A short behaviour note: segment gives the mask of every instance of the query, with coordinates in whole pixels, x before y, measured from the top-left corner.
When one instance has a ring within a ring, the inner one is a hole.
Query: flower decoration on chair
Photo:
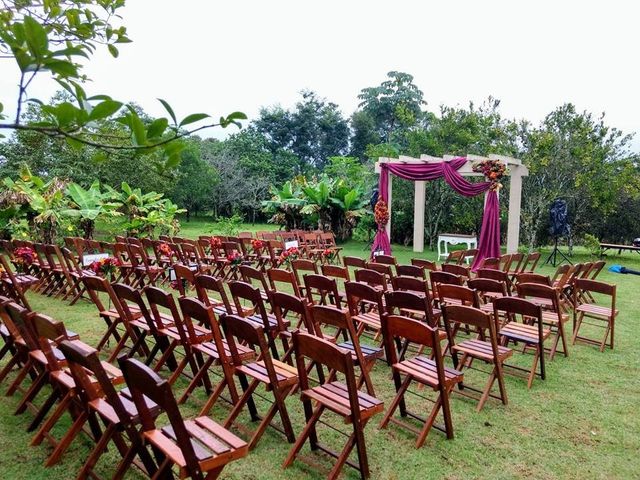
[[[159,247],[158,247],[161,254],[170,258],[172,254],[172,250],[168,243],[164,242],[160,243]]]
[[[254,239],[251,241],[252,247],[253,249],[256,254],[260,254],[261,252],[264,247],[264,243],[262,240],[258,239]]]
[[[237,266],[241,265],[244,260],[243,255],[238,252],[234,252],[227,255],[227,259],[232,266]]]
[[[484,160],[473,164],[472,168],[473,172],[482,173],[489,182],[491,182],[490,191],[499,190],[503,185],[499,182],[507,172],[507,168],[505,164],[498,160]]]
[[[218,237],[211,237],[209,242],[212,249],[216,250],[221,248],[222,246],[222,242],[220,238]]]
[[[16,267],[16,269],[19,273],[23,273],[29,266],[33,264],[35,253],[33,249],[29,247],[19,247],[14,252],[14,257],[13,261]]]
[[[377,225],[379,229],[384,229],[387,224],[389,220],[389,212],[387,204],[383,199],[379,199],[376,204],[374,210],[374,218]]]
[[[120,261],[116,258],[112,257],[108,257],[100,260],[95,261],[90,264],[90,268],[95,274],[100,276],[104,276],[111,279],[113,274],[117,272],[120,266]]]
[[[336,251],[329,248],[325,248],[321,253],[321,257],[325,262],[329,263],[333,263],[333,262],[336,257]]]
[[[290,247],[281,253],[279,257],[279,264],[284,265],[288,268],[291,267],[291,263],[295,260],[299,258],[300,252],[297,247]]]

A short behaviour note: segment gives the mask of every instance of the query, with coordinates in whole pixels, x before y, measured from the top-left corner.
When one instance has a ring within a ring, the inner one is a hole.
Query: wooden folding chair
[[[427,279],[425,269],[419,266],[415,265],[396,265],[396,276],[404,276],[422,279]]]
[[[546,285],[531,283],[518,283],[517,288],[518,296],[529,300],[543,307],[542,315],[544,324],[550,327],[552,333],[556,335],[550,350],[549,360],[553,360],[560,340],[562,341],[562,352],[566,358],[569,356],[567,339],[564,326],[569,320],[569,315],[562,310],[559,294],[555,288]]]
[[[0,265],[4,271],[6,276],[0,278],[0,282],[4,291],[17,302],[29,310],[31,310],[31,307],[26,297],[25,293],[29,288],[38,284],[39,283],[39,279],[31,275],[14,273],[11,266],[4,255],[0,255]]]
[[[480,302],[479,308],[483,311],[488,313],[493,314],[494,310],[492,303],[494,299],[509,296],[506,283],[496,280],[484,278],[476,278],[474,279],[470,279],[467,283],[468,287],[476,291]]]
[[[471,272],[469,267],[460,264],[444,263],[442,266],[442,271],[453,274],[459,276],[463,279],[463,283],[467,281],[471,276]]]
[[[542,380],[546,378],[544,352],[544,342],[550,335],[550,329],[544,326],[541,306],[524,299],[515,297],[504,297],[493,300],[495,318],[503,317],[507,319],[506,324],[502,326],[499,332],[502,346],[507,346],[510,341],[523,343],[525,353],[527,348],[534,348],[534,356],[531,368],[527,370],[515,365],[503,364],[511,370],[527,372],[527,384],[530,389],[535,376],[539,375]],[[540,370],[539,374],[535,371],[539,362]],[[519,316],[521,321],[517,322]]]
[[[441,271],[429,271],[429,275],[430,283],[434,298],[439,298],[438,288],[440,284],[445,284],[462,286],[463,282],[463,278],[457,275]]]
[[[291,264],[296,280],[298,286],[302,295],[305,296],[306,294],[304,285],[300,271],[301,272],[305,272],[313,274],[319,274],[317,263],[311,260],[307,259],[296,259],[291,262]]]
[[[358,337],[362,335],[367,328],[374,332],[374,340],[378,339],[381,332],[381,316],[385,310],[383,296],[386,290],[378,289],[366,283],[357,281],[355,282],[348,282],[345,284],[347,303],[351,317],[357,326]],[[363,272],[361,270],[356,272]]]
[[[395,276],[395,273],[392,266],[387,264],[372,262],[366,262],[366,270],[374,271],[383,275],[384,275],[387,282],[390,283],[392,278]],[[358,272],[363,271],[362,269],[360,270],[356,270],[356,281],[363,281],[358,279]]]
[[[362,344],[361,343],[351,316],[348,311],[329,306],[316,305],[310,308],[314,322],[319,325],[327,325],[336,329],[335,340],[341,335],[345,335],[347,340],[337,345],[339,347],[351,353],[354,365],[360,367],[361,373],[357,383],[358,389],[365,385],[367,392],[371,395],[375,396],[374,386],[370,376],[370,372],[374,366],[375,360],[383,357],[384,353],[383,349]]]
[[[184,403],[199,383],[204,385],[209,397],[201,411],[200,415],[207,415],[226,387],[229,391],[232,405],[238,402],[238,394],[233,378],[233,368],[230,350],[227,339],[223,338],[221,329],[213,310],[197,299],[181,297],[179,301],[183,319],[183,324],[189,337],[190,347],[199,367],[178,403]],[[209,372],[212,365],[220,365],[222,372],[222,378],[215,389],[211,390]],[[240,344],[236,349],[239,358],[244,360],[253,358],[256,354],[251,348]],[[195,322],[205,326],[212,333],[205,338],[195,336]],[[186,362],[180,364],[185,366]]]
[[[501,270],[484,268],[481,268],[476,271],[476,277],[481,278],[495,280],[504,283],[506,286],[508,295],[512,295],[513,288],[513,284],[511,278],[509,274]]]
[[[416,448],[420,448],[424,443],[429,432],[433,427],[446,433],[448,440],[454,436],[449,400],[452,389],[463,380],[463,374],[455,369],[445,367],[440,347],[438,330],[422,322],[402,316],[385,314],[383,318],[383,332],[387,358],[392,367],[394,384],[397,393],[380,423],[380,428],[386,428],[390,421],[417,434]],[[414,381],[432,389],[438,393],[427,419],[408,410],[404,398],[410,386]],[[397,347],[407,343],[431,349],[433,353],[433,359],[421,355],[411,358],[404,358],[408,349],[404,348],[399,352]],[[394,413],[399,406],[402,418],[410,417],[424,424],[421,429],[395,418]],[[435,424],[436,417],[442,409],[444,420],[444,427]]]
[[[132,265],[133,274],[135,278],[133,285],[135,288],[143,287],[148,284],[156,287],[156,283],[164,274],[164,269],[159,265],[152,265],[143,246],[130,243],[132,244],[128,244],[129,255]]]
[[[232,281],[228,285],[233,301],[235,309],[234,313],[264,327],[264,331],[271,350],[272,357],[278,360],[280,359],[276,344],[277,339],[281,339],[285,351],[288,351],[288,344],[287,337],[282,335],[290,325],[289,321],[280,322],[278,318],[267,312],[260,290],[247,283],[236,281]],[[248,303],[249,309],[242,305]]]
[[[248,406],[252,421],[262,420],[251,437],[249,444],[250,451],[256,446],[266,429],[271,423],[277,413],[280,417],[284,433],[289,443],[294,443],[295,437],[285,402],[286,398],[298,382],[297,373],[295,367],[271,358],[262,327],[241,317],[233,315],[222,315],[221,322],[229,347],[230,355],[234,374],[238,376],[244,392],[231,411],[224,424],[224,428],[230,428],[243,409]],[[260,420],[253,397],[256,389],[260,384],[264,384],[266,391],[272,392],[274,401],[266,414]],[[238,349],[238,345],[247,345],[258,352],[260,360],[249,362],[244,361]],[[272,425],[277,431],[283,431],[278,427]],[[249,384],[247,376],[252,380]]]
[[[288,287],[287,291],[291,291],[294,295],[300,298],[303,298],[295,273],[292,271],[283,269],[271,268],[267,272],[270,287],[270,291],[282,291],[282,286],[283,284]]]
[[[322,275],[332,278],[336,279],[337,284],[339,292],[342,298],[345,298],[344,289],[344,283],[352,280],[351,278],[348,267],[344,266],[324,264],[320,266]]]
[[[438,270],[437,264],[436,262],[424,259],[412,258],[411,261],[411,265],[417,266],[424,269],[426,271],[434,271]]]
[[[438,326],[441,313],[439,309],[434,309],[426,281],[410,277],[396,277],[394,285],[394,291],[390,292],[385,292],[385,305],[387,313],[393,313],[394,308],[398,309],[400,315],[416,318],[434,327]]]
[[[344,256],[343,259],[343,263],[345,267],[350,267],[360,269],[362,269],[366,268],[366,262],[365,260],[358,257],[348,256]]]
[[[506,388],[504,381],[502,366],[506,359],[512,356],[513,352],[510,348],[499,345],[497,335],[499,327],[498,323],[491,314],[472,307],[457,305],[452,305],[443,307],[443,316],[449,344],[449,349],[452,354],[455,369],[461,372],[466,368],[471,368],[472,361],[476,359],[493,366],[484,389],[480,390],[466,383],[461,383],[458,393],[478,400],[477,412],[480,412],[489,397],[499,399],[506,406],[508,402]],[[456,343],[453,333],[460,325],[464,325],[475,328],[478,334],[477,338],[472,338]],[[499,396],[492,395],[491,390],[497,378],[499,389]],[[466,391],[470,390],[481,396],[475,398]],[[459,360],[458,354],[462,355]]]
[[[314,274],[308,274],[304,276],[305,291],[308,293],[306,299],[310,305],[316,304],[325,305],[331,304],[341,309],[342,304],[346,299],[344,295],[339,292],[336,280],[327,276]]]
[[[117,464],[114,479],[121,479],[138,456],[143,463],[135,463],[145,474],[151,477],[156,472],[157,468],[152,458],[143,446],[142,441],[136,428],[140,422],[139,415],[128,389],[117,392],[114,386],[114,374],[117,375],[115,384],[124,381],[120,371],[111,366],[108,373],[104,363],[100,361],[96,350],[80,341],[72,341],[64,340],[59,344],[59,348],[66,358],[69,371],[75,383],[76,393],[84,409],[84,415],[96,423],[100,420],[106,428],[95,438],[96,444],[88,456],[76,478],[82,480],[89,478],[99,478],[94,470],[100,458],[112,441],[122,458]],[[156,418],[161,412],[157,405],[145,397],[150,413]],[[124,441],[126,435],[129,445]]]
[[[195,277],[195,286],[198,299],[204,303],[207,307],[212,307],[216,315],[220,315],[224,313],[230,314],[234,312],[221,278],[208,275],[201,274],[196,276]],[[213,293],[217,296],[212,296]]]
[[[308,439],[312,450],[320,450],[334,457],[338,460],[326,478],[333,480],[337,478],[345,463],[359,471],[362,479],[370,477],[364,434],[364,428],[371,417],[384,409],[383,402],[370,395],[359,391],[356,385],[352,355],[327,341],[301,332],[295,332],[293,339],[302,399],[305,413],[306,425],[292,448],[283,465],[284,469],[291,465]],[[342,417],[346,424],[351,424],[354,432],[348,436],[347,443],[339,454],[319,443],[316,426],[324,412],[327,409]],[[345,378],[344,382],[328,379],[315,387],[310,387],[306,367],[304,361],[305,357],[332,370],[341,373]],[[358,465],[352,462],[347,458],[355,446],[358,454]]]
[[[541,255],[539,252],[533,252],[528,254],[526,258],[522,263],[519,273],[534,273],[536,267]]]
[[[172,477],[171,471],[174,464],[178,469],[179,478],[192,478],[196,480],[217,479],[224,468],[230,462],[246,456],[248,452],[248,444],[207,417],[201,416],[191,420],[184,420],[179,410],[169,383],[161,378],[151,369],[135,359],[127,359],[119,362],[139,415],[142,426],[141,433],[144,443],[149,445],[159,454],[161,462],[158,470],[153,478]],[[157,425],[153,415],[148,406],[145,397],[157,404],[167,415],[170,425],[161,427]]]
[[[376,263],[393,266],[395,267],[398,263],[396,257],[391,255],[387,255],[381,254],[382,255],[377,255],[372,258],[373,262],[371,263]]]
[[[495,269],[500,270],[501,268],[501,259],[496,257],[487,257],[483,259],[481,265],[480,263],[480,268],[491,269]]]
[[[614,334],[615,320],[620,311],[616,307],[616,285],[606,283],[589,279],[576,279],[574,287],[574,304],[577,305],[573,314],[573,336],[572,343],[575,344],[576,340],[591,344],[599,345],[601,353],[607,345],[612,349],[614,348]],[[579,331],[584,323],[585,318],[597,321],[599,324],[591,323],[588,325],[597,325],[605,328],[605,333],[603,339],[599,342],[593,339],[579,335]],[[608,305],[601,305],[594,303],[580,303],[579,299],[588,292],[593,297],[596,295],[607,298],[611,301]]]
[[[516,275],[515,280],[516,284],[521,283],[536,283],[551,286],[552,284],[550,276],[534,273],[528,273],[524,272]]]
[[[460,264],[464,260],[465,250],[456,250],[449,252],[449,253],[445,260],[443,264]]]
[[[243,281],[253,286],[257,284],[257,288],[259,289],[262,300],[268,304],[269,304],[270,300],[268,293],[270,289],[267,280],[266,273],[263,271],[248,265],[241,265],[240,270],[241,276]]]

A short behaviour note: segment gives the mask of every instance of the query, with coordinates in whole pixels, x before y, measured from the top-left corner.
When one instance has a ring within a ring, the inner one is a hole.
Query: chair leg
[[[350,435],[346,444],[338,457],[336,462],[327,477],[328,480],[335,480],[339,475],[353,448],[358,442],[356,442],[356,435],[355,424],[354,427],[354,433]],[[366,478],[365,472],[361,472],[361,477]],[[364,449],[365,461],[366,459],[366,446]],[[364,442],[362,446],[364,447]]]
[[[528,376],[528,380],[527,384],[529,389],[531,388],[533,381],[535,377],[536,371],[537,366],[540,355],[540,347],[536,345],[536,350],[534,354],[533,364],[532,364],[530,372]]]
[[[408,374],[397,393],[382,420],[379,425],[379,428],[383,429],[386,428],[395,411],[404,399],[404,395],[411,383],[412,379],[413,378]]]
[[[82,412],[74,422],[69,430],[60,441],[52,453],[48,458],[45,464],[48,467],[55,465],[60,459],[71,443],[76,437],[86,422],[88,417],[86,413]]]
[[[283,464],[283,468],[289,467],[292,463],[307,439],[310,438],[312,451],[317,448],[317,436],[315,428],[315,425],[324,411],[325,407],[319,404],[315,411],[310,415],[311,411],[311,403],[309,400],[305,400],[305,414],[308,418],[307,423],[289,453]]]
[[[416,448],[421,448],[425,442],[426,438],[434,423],[437,415],[441,407],[442,403],[442,395],[439,395],[435,402],[431,412],[420,433],[416,441]]]

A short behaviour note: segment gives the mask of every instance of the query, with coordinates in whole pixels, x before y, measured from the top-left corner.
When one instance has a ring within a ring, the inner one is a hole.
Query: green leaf
[[[57,121],[60,126],[65,126],[70,124],[76,119],[76,115],[78,110],[75,106],[68,102],[64,102],[55,107],[54,114]]]
[[[172,155],[166,160],[165,165],[165,167],[169,169],[175,168],[179,165],[181,161],[181,156],[178,154],[174,154],[176,155]]]
[[[48,39],[46,29],[36,20],[30,16],[24,16],[24,31],[29,49],[36,59],[44,57],[48,49]]]
[[[162,104],[169,114],[171,118],[173,121],[174,125],[177,124],[177,120],[174,112],[170,105],[164,100],[159,98],[160,103]]]
[[[147,130],[147,138],[154,138],[159,137],[163,134],[166,129],[168,125],[168,120],[165,118],[158,118],[153,121],[149,126]]]
[[[147,141],[146,134],[146,130],[144,124],[135,111],[131,107],[129,116],[128,114],[129,121],[129,125],[132,131],[135,141],[137,145],[141,146],[145,145]]]
[[[106,118],[112,115],[118,111],[122,107],[122,103],[117,101],[109,100],[105,100],[100,103],[94,106],[89,115],[89,120],[97,120]]]
[[[77,77],[78,73],[76,65],[68,61],[64,60],[48,60],[43,63],[43,67],[48,70],[56,74],[60,75],[64,77]]]
[[[81,142],[71,137],[67,137],[66,140],[67,144],[72,147],[75,151],[80,151],[84,148],[84,144]]]
[[[109,44],[108,47],[108,49],[111,54],[114,58],[117,58],[119,56],[119,52],[117,48],[113,44]]]
[[[189,115],[182,120],[179,125],[181,127],[202,120],[206,118],[210,118],[210,115],[203,113],[197,113]]]

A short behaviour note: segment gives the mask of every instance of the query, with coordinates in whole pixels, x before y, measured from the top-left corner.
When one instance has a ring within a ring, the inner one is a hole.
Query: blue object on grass
[[[623,273],[622,271],[624,267],[623,267],[620,265],[612,265],[607,269],[610,271],[616,273]]]

